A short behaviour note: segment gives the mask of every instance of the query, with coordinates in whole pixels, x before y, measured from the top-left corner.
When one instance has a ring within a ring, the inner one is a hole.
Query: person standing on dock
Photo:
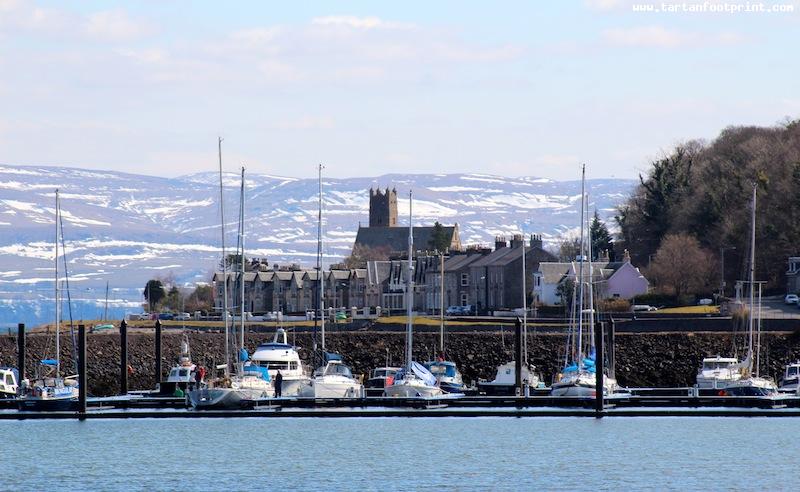
[[[278,370],[275,377],[274,381],[275,391],[275,397],[279,399],[282,395],[282,385],[283,377],[280,371],[281,370]]]

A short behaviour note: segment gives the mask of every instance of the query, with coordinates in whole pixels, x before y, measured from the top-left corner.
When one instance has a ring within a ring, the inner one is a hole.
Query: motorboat
[[[192,362],[188,338],[185,334],[181,343],[181,351],[176,364],[170,370],[168,374],[167,379],[159,384],[159,393],[172,395],[180,392],[184,393],[196,384],[196,376],[197,366]]]
[[[17,368],[5,367],[0,367],[0,399],[12,399],[17,397],[19,386],[19,374]]]
[[[512,361],[505,364],[498,366],[495,377],[492,381],[478,381],[478,387],[479,394],[490,396],[512,396],[516,395],[516,362]],[[531,389],[538,387],[540,383],[540,379],[530,366],[523,364],[521,370],[521,379],[524,387]]]
[[[392,384],[386,386],[384,390],[384,397],[390,397],[415,398],[430,398],[443,396],[444,392],[436,383],[436,377],[421,364],[412,361],[410,364],[410,370],[402,369],[395,375]]]
[[[703,393],[712,393],[717,394],[724,391],[732,382],[739,381],[742,377],[742,367],[737,358],[733,357],[722,357],[718,355],[715,357],[704,358],[701,367],[698,371],[696,379],[697,389]]]
[[[464,393],[465,389],[465,385],[463,381],[462,376],[454,362],[440,359],[427,362],[423,365],[436,379],[436,383],[444,393]]]
[[[387,386],[393,384],[395,376],[400,369],[399,367],[384,366],[373,369],[365,385],[366,396],[383,396],[384,390]]]
[[[276,332],[272,342],[259,345],[250,358],[251,364],[267,369],[272,380],[280,369],[283,378],[281,396],[298,396],[302,388],[309,385],[310,379],[309,372],[301,361],[297,348],[288,343],[286,330],[279,328]]]
[[[328,360],[324,366],[315,371],[314,377],[310,380],[309,385],[301,389],[299,397],[321,398],[364,398],[364,386],[355,379],[354,379],[350,368],[344,364],[341,358],[332,358],[326,357]]]
[[[800,361],[799,361],[786,365],[783,377],[781,380],[778,388],[780,392],[789,393],[798,393],[800,390],[800,367]]]

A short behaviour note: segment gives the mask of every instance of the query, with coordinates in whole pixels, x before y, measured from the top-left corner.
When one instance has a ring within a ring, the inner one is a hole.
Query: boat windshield
[[[291,370],[298,370],[298,365],[296,361],[267,361],[261,360],[252,362],[260,367],[264,367],[270,370],[280,370],[284,371]]]
[[[454,365],[447,364],[441,363],[432,363],[427,366],[428,370],[435,376],[456,377],[456,369]]]
[[[791,366],[787,368],[787,376],[797,376],[798,374],[798,370],[800,370],[800,367],[796,366]]]
[[[348,378],[352,378],[352,374],[350,369],[348,366],[341,364],[328,364],[325,369],[324,375],[334,375],[343,376]]]
[[[734,363],[725,361],[706,361],[703,365],[703,370],[711,370],[728,369]]]
[[[390,376],[395,374],[396,372],[395,370],[383,369],[376,369],[373,371],[373,375],[372,377],[378,378]]]

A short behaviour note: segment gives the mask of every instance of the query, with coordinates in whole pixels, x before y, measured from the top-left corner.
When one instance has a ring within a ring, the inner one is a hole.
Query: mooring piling
[[[86,332],[85,325],[81,324],[78,327],[78,380],[79,390],[78,409],[79,417],[82,421],[85,417],[87,407],[87,362],[86,357],[87,353],[86,348]]]
[[[515,381],[516,395],[519,396],[523,394],[522,381],[522,322],[518,316],[515,323]]]
[[[595,409],[597,413],[597,417],[601,419],[604,408],[604,358],[604,323],[600,321],[596,321],[594,326],[595,334],[595,350],[596,388]]]
[[[162,326],[160,320],[156,320],[155,327],[155,384],[157,385],[161,382],[162,372]]]
[[[26,359],[26,342],[25,323],[19,323],[18,326],[17,342],[18,350],[18,370],[20,381],[24,380],[26,377],[25,363]]]
[[[120,324],[120,390],[119,394],[124,395],[128,393],[128,349],[127,326],[127,322],[123,319]]]

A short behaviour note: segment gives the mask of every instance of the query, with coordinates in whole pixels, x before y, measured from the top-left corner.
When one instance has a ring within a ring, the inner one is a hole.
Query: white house
[[[625,261],[617,262],[591,262],[594,291],[597,299],[606,299],[615,298],[630,299],[638,295],[646,294],[649,289],[649,283],[639,270],[630,263],[630,259],[626,254]],[[568,280],[575,281],[576,271],[580,268],[578,262],[540,262],[538,271],[534,273],[534,295],[539,302],[544,305],[562,305],[562,300],[559,295],[559,286]],[[589,262],[583,264],[588,276]]]

